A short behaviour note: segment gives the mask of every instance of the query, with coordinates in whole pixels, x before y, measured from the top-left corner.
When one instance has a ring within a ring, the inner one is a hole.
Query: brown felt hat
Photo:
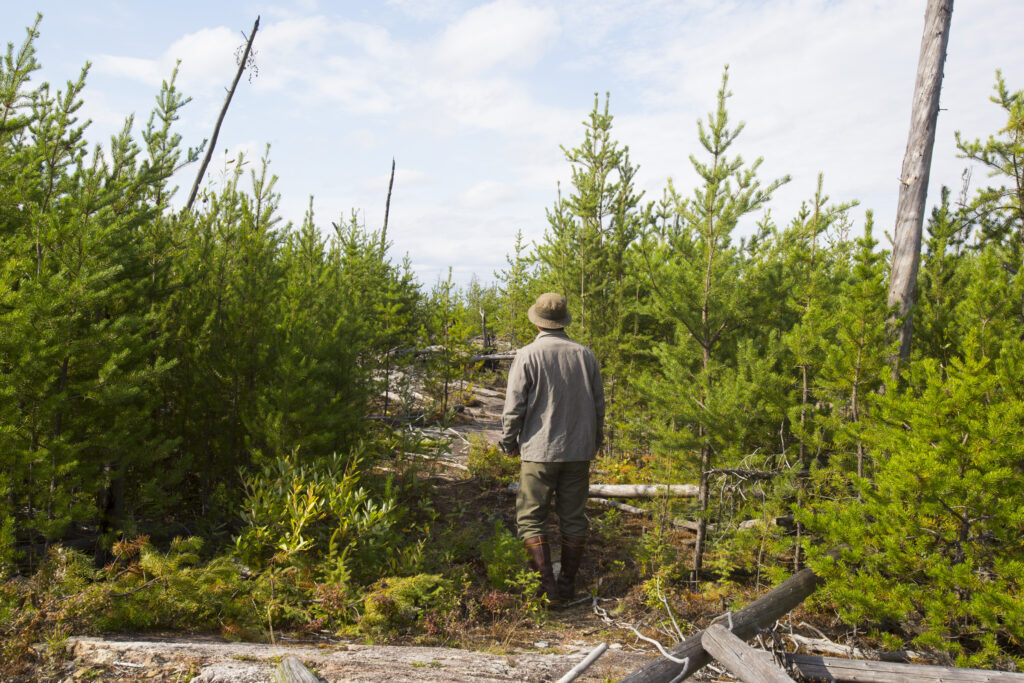
[[[530,321],[536,326],[547,329],[561,329],[571,324],[572,320],[571,316],[567,309],[566,299],[560,295],[553,293],[544,293],[538,297],[535,304],[529,308],[527,315]]]

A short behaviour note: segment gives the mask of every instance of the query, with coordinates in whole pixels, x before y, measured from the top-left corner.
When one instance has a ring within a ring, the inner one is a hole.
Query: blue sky
[[[92,0],[88,2],[1,0],[5,42],[20,42],[37,9],[44,14],[38,46],[42,78],[56,84],[76,76],[86,60],[92,62],[82,113],[93,121],[89,139],[103,144],[132,111],[144,122],[160,84],[180,58],[179,88],[192,97],[178,128],[188,146],[209,136],[235,68],[235,52],[258,14],[262,21],[255,45],[259,75],[240,84],[224,123],[209,178],[217,185],[227,160],[244,150],[254,161],[270,143],[271,170],[278,176],[283,218],[299,223],[311,195],[320,227],[355,209],[369,227],[381,225],[392,156],[398,165],[389,229],[397,256],[407,252],[422,282],[430,284],[451,265],[462,284],[474,273],[487,282],[501,266],[519,228],[529,241],[542,239],[558,180],[566,185],[571,172],[559,146],[576,146],[596,92],[610,92],[615,135],[640,167],[638,185],[654,200],[670,178],[687,195],[695,182],[687,157],[698,152],[696,121],[712,107],[724,64],[730,64],[731,117],[748,123],[736,146],[747,160],[763,155],[762,179],[793,176],[769,206],[776,223],[785,224],[812,193],[820,170],[833,201],[860,200],[854,229],[859,231],[866,207],[875,210],[877,235],[892,228],[923,20],[925,0],[590,0],[540,1],[380,0],[376,2],[320,2]],[[929,196],[934,203],[941,183],[959,189],[965,162],[956,158],[953,131],[984,138],[1006,122],[990,101],[995,70],[1002,69],[1012,90],[1024,88],[1024,51],[1011,36],[1024,22],[1024,4],[1018,0],[962,0],[955,4]],[[184,200],[195,166],[179,175],[179,203]],[[971,179],[974,188],[987,181],[980,170]]]

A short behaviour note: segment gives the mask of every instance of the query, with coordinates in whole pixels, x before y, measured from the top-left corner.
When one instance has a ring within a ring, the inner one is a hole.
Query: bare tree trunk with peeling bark
[[[896,309],[892,324],[899,339],[899,352],[892,365],[894,379],[898,374],[899,364],[909,357],[913,327],[912,310],[916,292],[916,283],[920,259],[923,221],[939,105],[939,99],[950,28],[953,0],[928,0],[916,78],[909,136],[902,169],[896,220],[888,302],[889,306]]]

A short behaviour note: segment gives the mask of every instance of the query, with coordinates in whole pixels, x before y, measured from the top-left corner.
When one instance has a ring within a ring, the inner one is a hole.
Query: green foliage
[[[364,599],[365,609],[358,626],[367,634],[373,636],[381,636],[405,632],[413,626],[425,610],[438,608],[441,604],[452,600],[451,583],[439,575],[421,574],[409,577],[392,577],[384,578],[377,582]]]
[[[496,272],[495,276],[500,297],[496,313],[496,328],[499,336],[505,339],[514,347],[519,347],[529,342],[537,332],[526,316],[526,312],[540,294],[540,286],[535,275],[535,265],[533,257],[526,252],[522,231],[517,230],[512,254],[506,254],[507,269]]]
[[[474,333],[468,324],[464,306],[455,287],[452,277],[452,270],[449,266],[447,279],[438,281],[431,293],[430,302],[431,317],[425,336],[435,345],[434,352],[429,357],[425,385],[434,403],[432,413],[446,423],[453,417],[455,405],[464,401],[470,394],[469,386],[470,372],[476,365],[471,359],[473,350],[470,340]]]
[[[991,664],[1000,651],[999,641],[1019,644],[1024,636],[1024,615],[1019,598],[1024,580],[1023,546],[1018,531],[1024,519],[1018,496],[1024,481],[1016,455],[1024,444],[1024,403],[1014,385],[1019,383],[986,358],[955,359],[942,375],[933,361],[922,362],[912,371],[911,384],[921,389],[888,394],[878,407],[882,417],[865,436],[877,452],[873,481],[851,477],[857,496],[819,506],[816,515],[804,515],[807,525],[825,538],[824,547],[847,544],[839,563],[819,555],[812,564],[829,579],[828,590],[844,618],[887,625],[912,618],[921,627],[914,644],[960,653],[967,647],[978,652],[968,659],[974,664]]]
[[[527,560],[527,556],[524,543],[505,527],[501,520],[497,520],[494,525],[493,533],[490,537],[481,542],[480,548],[487,571],[488,580],[493,588],[500,590],[508,590],[517,584],[517,577],[522,571]]]
[[[743,305],[743,259],[730,237],[741,217],[760,208],[788,177],[761,186],[756,175],[761,159],[747,167],[742,159],[726,154],[743,128],[743,123],[731,128],[726,108],[728,75],[726,70],[717,98],[717,107],[705,123],[698,122],[698,139],[710,158],[704,162],[691,155],[691,162],[702,183],[690,199],[683,199],[670,184],[665,204],[671,219],[655,226],[644,242],[652,290],[651,305],[659,317],[673,325],[670,335],[654,347],[659,369],[646,384],[662,428],[660,448],[673,453],[678,468],[701,481],[699,516],[704,519],[709,499],[707,479],[716,452],[718,462],[726,465],[742,446],[734,431],[742,425],[734,416],[749,414],[768,378],[751,345],[740,354],[748,361],[741,365],[732,362],[740,348],[737,337],[746,311]],[[700,574],[705,540],[702,526],[694,556],[693,573]]]
[[[524,311],[544,289],[565,293],[576,320],[569,334],[592,347],[602,364],[608,413],[600,468],[615,481],[700,482],[699,501],[665,503],[658,521],[681,515],[704,524],[693,567],[715,569],[723,597],[740,569],[765,584],[801,562],[802,550],[773,520],[795,509],[801,536],[842,615],[890,645],[945,649],[967,664],[999,664],[1022,647],[1021,447],[1024,305],[1024,97],[997,74],[994,96],[1007,124],[985,139],[956,138],[961,156],[983,166],[992,180],[971,196],[968,180],[956,204],[945,190],[932,215],[919,281],[912,360],[897,383],[888,379],[887,253],[877,247],[869,211],[859,240],[852,238],[851,202],[831,203],[820,177],[812,197],[780,230],[765,207],[785,178],[761,184],[758,169],[732,152],[743,126],[729,120],[727,73],[708,119],[698,123],[697,186],[687,194],[669,183],[658,201],[645,204],[629,149],[614,139],[609,103],[596,97],[578,146],[562,148],[573,178],[549,212],[544,240],[527,246],[520,233],[494,286],[474,280],[459,293],[450,273],[427,294],[415,280],[408,257],[394,264],[383,235],[362,225],[355,214],[322,231],[312,203],[298,227],[282,221],[271,160],[229,159],[191,212],[172,210],[170,177],[201,150],[185,148],[174,127],[187,102],[170,73],[142,127],[131,117],[105,145],[90,148],[80,114],[88,68],[59,88],[35,81],[38,20],[0,62],[0,586],[0,666],[24,663],[34,641],[60,645],[71,630],[170,628],[219,630],[230,637],[259,637],[280,628],[351,629],[356,621],[373,637],[418,629],[448,638],[481,613],[508,630],[544,618],[535,575],[523,568],[523,546],[500,523],[482,544],[482,523],[459,502],[451,520],[412,467],[384,481],[367,473],[377,457],[417,450],[406,436],[374,436],[369,414],[391,421],[409,416],[414,385],[434,397],[430,418],[450,420],[472,384],[476,334],[493,332],[516,347],[534,337]],[[625,584],[643,571],[650,605],[687,560],[662,523],[638,541],[638,564],[611,563]],[[519,464],[491,447],[473,445],[470,472],[487,483],[509,482]],[[471,578],[482,557],[491,587],[481,597]],[[616,513],[594,524],[597,536],[617,534]],[[813,554],[837,544],[848,547],[839,562]],[[61,546],[93,548],[94,558]]]
[[[236,539],[235,549],[240,559],[253,569],[289,566],[322,571],[331,582],[346,584],[352,579],[363,580],[375,576],[397,549],[392,543],[394,528],[400,517],[393,492],[388,488],[378,498],[360,484],[359,455],[344,457],[337,455],[304,463],[297,452],[264,464],[257,472],[244,476],[245,497],[241,508],[245,526]]]
[[[32,568],[52,542],[98,536],[102,553],[122,531],[147,530],[167,540],[183,527],[226,538],[224,521],[236,516],[240,485],[237,470],[251,466],[253,452],[280,458],[300,447],[310,460],[350,451],[370,430],[366,418],[380,382],[389,383],[389,348],[411,343],[423,320],[421,296],[408,268],[391,265],[379,236],[351,221],[326,238],[316,226],[312,206],[298,230],[280,220],[275,182],[266,156],[253,167],[242,157],[227,162],[218,186],[204,189],[196,211],[177,213],[170,208],[172,173],[197,157],[198,150],[184,149],[174,126],[188,100],[176,90],[174,74],[163,84],[148,122],[136,132],[132,116],[107,145],[87,150],[86,125],[78,119],[88,69],[59,92],[33,82],[35,26],[19,50],[11,47],[0,69],[0,328],[0,449],[5,459],[0,482],[0,514],[13,522],[0,524],[0,565]]]
[[[488,443],[482,439],[471,440],[467,463],[471,475],[479,478],[484,485],[499,485],[506,486],[517,478],[520,467],[520,462],[518,458],[505,453],[495,444]]]
[[[578,147],[562,149],[572,171],[572,190],[567,197],[559,193],[555,206],[548,213],[549,228],[542,243],[537,245],[531,262],[537,263],[537,281],[543,289],[564,294],[574,317],[569,333],[593,350],[602,369],[605,386],[606,418],[605,443],[609,453],[618,446],[619,434],[633,410],[635,369],[642,353],[640,297],[643,286],[637,264],[636,242],[647,214],[640,204],[643,194],[634,187],[638,167],[631,162],[628,149],[613,139],[608,95],[602,110],[596,93],[593,109],[584,124],[584,138]],[[517,241],[517,256],[507,277],[516,276],[521,265]],[[511,289],[518,295],[523,289]]]
[[[983,240],[1005,244],[1010,251],[1010,263],[1019,264],[1024,250],[1024,196],[1021,189],[1024,185],[1024,90],[1010,91],[1000,71],[996,72],[995,94],[989,99],[1002,109],[1008,119],[1006,125],[998,131],[998,136],[992,135],[986,140],[965,140],[958,131],[956,137],[960,156],[980,163],[989,173],[990,177],[998,178],[1005,184],[983,187],[966,209],[971,220],[978,225]]]

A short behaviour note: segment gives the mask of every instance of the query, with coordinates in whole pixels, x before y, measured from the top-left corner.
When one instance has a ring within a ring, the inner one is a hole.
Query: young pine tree
[[[665,444],[696,452],[699,481],[699,522],[692,569],[694,581],[700,576],[707,539],[707,511],[710,498],[709,479],[714,454],[724,448],[722,425],[742,419],[732,411],[740,397],[723,400],[718,391],[724,367],[724,350],[735,350],[734,334],[742,320],[744,288],[741,277],[741,261],[730,236],[742,217],[760,208],[788,177],[762,186],[756,175],[761,159],[747,166],[741,158],[727,153],[744,126],[731,127],[726,109],[728,74],[726,70],[718,93],[716,110],[708,116],[707,126],[698,121],[698,139],[710,158],[705,162],[692,155],[691,162],[701,181],[690,200],[684,200],[669,187],[679,219],[661,237],[648,261],[654,312],[675,327],[670,340],[656,346],[660,378],[651,383],[653,399],[672,435]]]

